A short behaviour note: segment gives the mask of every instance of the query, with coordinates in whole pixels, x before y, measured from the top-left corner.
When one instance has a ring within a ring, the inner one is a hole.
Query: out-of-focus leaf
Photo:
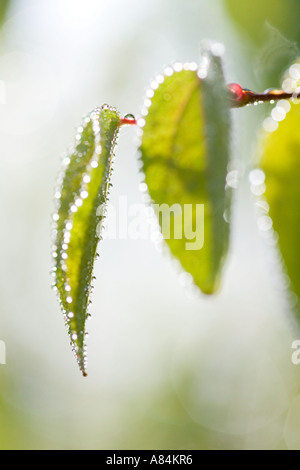
[[[254,47],[251,52],[246,48],[244,43],[242,47],[245,52],[250,57],[258,78],[263,80],[267,87],[279,85],[281,75],[292,60],[297,56],[300,45],[300,30],[299,26],[300,8],[300,4],[299,0],[254,0],[250,2],[242,2],[238,0],[223,0],[227,10],[242,34],[250,39]]]
[[[211,51],[207,51],[198,70],[195,64],[182,66],[178,64],[166,69],[164,76],[160,75],[147,94],[146,104],[148,111],[145,121],[141,123],[143,130],[141,149],[141,156],[145,178],[149,193],[158,214],[163,235],[173,255],[178,259],[185,270],[192,275],[195,283],[204,293],[211,294],[219,287],[220,276],[228,249],[229,233],[229,226],[224,219],[224,212],[229,218],[230,191],[225,189],[227,169],[229,160],[229,144],[230,122],[229,105],[222,72],[220,57],[215,56]],[[201,211],[204,207],[204,219]]]
[[[73,349],[83,375],[86,375],[85,326],[88,315],[87,311],[90,300],[94,262],[100,234],[105,205],[107,201],[114,146],[120,123],[120,117],[116,110],[105,105],[101,108],[96,110],[84,120],[82,127],[78,129],[75,149],[64,160],[64,172],[59,179],[59,186],[56,192],[57,210],[53,217],[55,226],[54,230],[55,240],[53,250],[54,263],[53,274],[55,281],[54,286],[58,293],[59,299],[68,329]]]
[[[279,238],[279,246],[287,272],[292,284],[292,289],[300,298],[300,246],[299,242],[300,238],[300,135],[299,131],[300,117],[300,106],[293,103],[291,109],[276,130],[266,135],[263,141],[263,150],[261,166],[265,174],[266,184],[265,198],[269,206],[269,214],[273,222],[273,227]]]
[[[223,0],[232,17],[240,27],[244,29],[255,43],[260,43],[263,38],[263,29],[266,23],[268,23],[277,29],[289,39],[298,41],[300,40],[299,23],[300,5],[298,0],[254,0],[250,2],[240,2],[237,0]]]
[[[3,23],[9,6],[11,2],[11,0],[1,0],[0,3],[0,27],[1,27]]]

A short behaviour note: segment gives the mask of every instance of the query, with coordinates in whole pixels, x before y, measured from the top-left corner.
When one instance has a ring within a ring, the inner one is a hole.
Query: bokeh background
[[[255,201],[251,193],[248,175],[257,157],[257,139],[263,118],[270,110],[269,105],[233,111],[234,136],[232,146],[241,181],[235,195],[231,250],[220,293],[210,298],[195,293],[174,262],[150,240],[105,240],[100,247],[101,256],[96,265],[96,283],[89,327],[88,358],[89,378],[81,378],[71,351],[60,309],[51,288],[50,221],[53,208],[53,192],[62,154],[74,140],[75,130],[85,113],[104,103],[117,106],[121,113],[139,114],[147,87],[153,77],[174,61],[199,61],[202,39],[221,41],[226,47],[224,62],[226,80],[260,91],[279,84],[283,70],[297,56],[300,35],[297,20],[300,1],[282,0],[241,2],[232,0],[43,0],[0,0],[0,17],[3,21],[0,37],[0,209],[1,218],[0,247],[0,337],[7,345],[7,365],[0,365],[0,449],[300,449],[300,367],[291,363],[291,342],[300,337],[295,327],[276,250],[258,231]],[[111,202],[117,205],[120,196],[127,196],[129,203],[143,203],[139,185],[135,129],[122,129],[116,158]]]

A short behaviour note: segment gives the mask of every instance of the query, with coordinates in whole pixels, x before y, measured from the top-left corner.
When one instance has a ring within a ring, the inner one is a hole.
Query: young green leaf
[[[159,218],[162,233],[172,253],[180,262],[183,268],[192,275],[195,283],[205,294],[211,294],[218,288],[222,269],[228,249],[229,235],[229,226],[224,217],[225,211],[228,218],[231,195],[231,190],[225,189],[229,155],[230,116],[228,96],[223,77],[220,57],[209,50],[204,55],[199,70],[196,64],[175,64],[174,68],[168,67],[163,75],[159,75],[147,94],[145,118],[137,122],[143,129],[140,151],[146,185]],[[219,53],[219,49],[215,47],[215,52]]]
[[[269,215],[272,220],[274,229],[278,236],[278,242],[280,251],[289,277],[292,284],[292,290],[300,297],[300,247],[299,243],[300,237],[300,137],[299,129],[300,115],[300,106],[296,104],[292,104],[290,109],[285,118],[279,124],[273,121],[273,126],[267,121],[266,125],[271,130],[278,126],[278,128],[272,132],[266,133],[263,143],[263,150],[261,166],[265,174],[265,183],[266,187],[265,196],[267,202],[269,206]],[[272,114],[275,118],[282,119],[290,106],[287,101],[279,102]]]
[[[101,227],[108,195],[114,147],[121,122],[120,116],[115,109],[105,105],[94,111],[85,119],[76,136],[76,146],[63,161],[64,173],[59,177],[58,188],[55,195],[57,203],[57,210],[53,217],[55,238],[53,250],[54,265],[53,274],[55,279],[54,287],[57,292],[69,333],[72,347],[82,373],[86,376],[86,361],[85,344],[87,312],[89,304],[93,278],[93,269],[98,243],[101,236]]]

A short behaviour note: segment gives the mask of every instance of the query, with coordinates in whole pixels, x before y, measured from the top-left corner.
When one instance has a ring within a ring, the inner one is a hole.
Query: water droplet
[[[299,101],[300,87],[298,87],[294,90],[292,99],[294,104],[299,104],[300,100]]]
[[[198,71],[198,77],[201,79],[205,79],[207,76],[210,63],[210,61],[206,54],[201,57],[201,59]]]
[[[91,177],[88,175],[84,175],[83,180],[83,181],[85,184],[89,184],[91,180]]]
[[[258,186],[264,183],[265,181],[265,173],[260,169],[255,169],[251,171],[249,175],[249,180],[252,185],[256,185]]]
[[[83,200],[80,198],[79,198],[75,201],[75,205],[78,207],[81,207],[83,204]]]
[[[286,112],[284,113],[288,113],[290,111],[291,107],[291,105],[289,101],[287,100],[282,100],[278,101],[278,102],[277,106],[281,108]]]
[[[143,201],[145,204],[149,204],[151,202],[151,198],[149,194],[148,193],[144,193],[143,196]]]
[[[277,105],[272,111],[271,113],[271,117],[272,117],[274,121],[280,122],[281,121],[285,118],[286,114],[285,110],[281,107]]]
[[[132,114],[129,113],[125,115],[124,118],[125,119],[131,121],[135,121],[135,116]]]
[[[272,117],[267,117],[263,122],[263,127],[265,130],[266,131],[271,133],[272,132],[276,131],[278,127],[278,122],[273,119]]]
[[[257,222],[259,230],[263,232],[266,232],[271,230],[273,225],[272,219],[268,216],[266,215],[262,215],[264,216],[259,217]]]
[[[71,158],[67,157],[63,160],[63,165],[66,166],[68,166],[69,165],[71,160],[69,159]]]
[[[102,110],[109,110],[110,108],[111,107],[107,104],[103,104],[101,107]]]
[[[141,118],[139,120],[138,118],[137,125],[141,128],[143,128],[144,127],[146,123],[145,119]]]
[[[287,93],[293,93],[297,87],[297,83],[296,80],[290,79],[292,78],[288,78],[283,81],[282,86],[283,91],[284,91]]]
[[[191,62],[186,65],[188,65],[188,69],[191,71],[196,71],[198,70],[198,66],[196,62]]]
[[[156,80],[158,84],[162,84],[164,82],[165,78],[163,75],[159,74],[156,78]]]
[[[87,191],[82,191],[80,194],[81,199],[83,199],[83,200],[88,198],[89,195]]]
[[[234,189],[236,189],[238,188],[239,180],[239,174],[238,170],[233,170],[229,172],[226,177],[226,182],[228,186]]]
[[[264,184],[260,184],[262,185],[251,185],[250,189],[253,195],[256,196],[261,196],[265,193],[266,189],[266,185]]]
[[[231,214],[229,209],[226,209],[223,214],[223,219],[224,219],[226,223],[230,223],[230,220]]]
[[[299,66],[300,64],[293,64],[289,69],[289,74],[291,78],[295,80],[299,80],[300,78],[300,68]]]
[[[211,44],[211,50],[212,54],[216,56],[217,57],[221,57],[223,56],[225,52],[225,48],[224,44],[218,42]]]
[[[176,62],[173,66],[175,72],[181,72],[183,69],[183,64],[179,62]]]
[[[153,90],[157,90],[159,86],[159,83],[158,82],[154,80],[154,81],[151,82],[151,85],[150,85]]]
[[[268,205],[267,201],[260,200],[256,202],[256,206],[261,210],[267,213],[269,212],[269,203]]]
[[[144,183],[140,183],[139,187],[140,191],[144,193],[145,192],[149,189],[148,188],[147,184],[143,182]]]
[[[172,67],[166,67],[164,71],[164,75],[168,77],[172,76],[174,73],[174,71]]]
[[[208,71],[205,69],[199,69],[198,72],[198,77],[201,79],[205,79],[207,76]]]
[[[146,93],[147,98],[151,99],[152,98],[153,98],[155,93],[154,92],[152,89],[148,89]]]

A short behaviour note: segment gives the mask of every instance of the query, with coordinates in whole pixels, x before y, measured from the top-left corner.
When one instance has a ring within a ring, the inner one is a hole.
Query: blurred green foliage
[[[6,14],[9,6],[11,2],[11,0],[1,0],[0,3],[0,27],[1,27],[5,19]]]
[[[300,116],[300,109],[299,105],[294,104],[283,121],[279,123],[278,130],[268,134],[264,140],[263,146],[262,167],[266,176],[266,189],[265,196],[270,208],[269,213],[273,222],[273,226],[279,237],[279,247],[286,267],[287,273],[292,283],[291,287],[300,298],[300,272],[299,265],[300,251],[299,247],[300,233],[300,138],[299,130]]]
[[[255,70],[260,85],[267,87],[276,87],[280,85],[281,76],[289,64],[298,54],[300,43],[300,30],[299,26],[300,10],[300,4],[299,0],[255,0],[242,2],[238,0],[224,0],[226,8],[238,29],[242,37],[250,41],[249,49],[242,41],[241,46],[249,57]]]

